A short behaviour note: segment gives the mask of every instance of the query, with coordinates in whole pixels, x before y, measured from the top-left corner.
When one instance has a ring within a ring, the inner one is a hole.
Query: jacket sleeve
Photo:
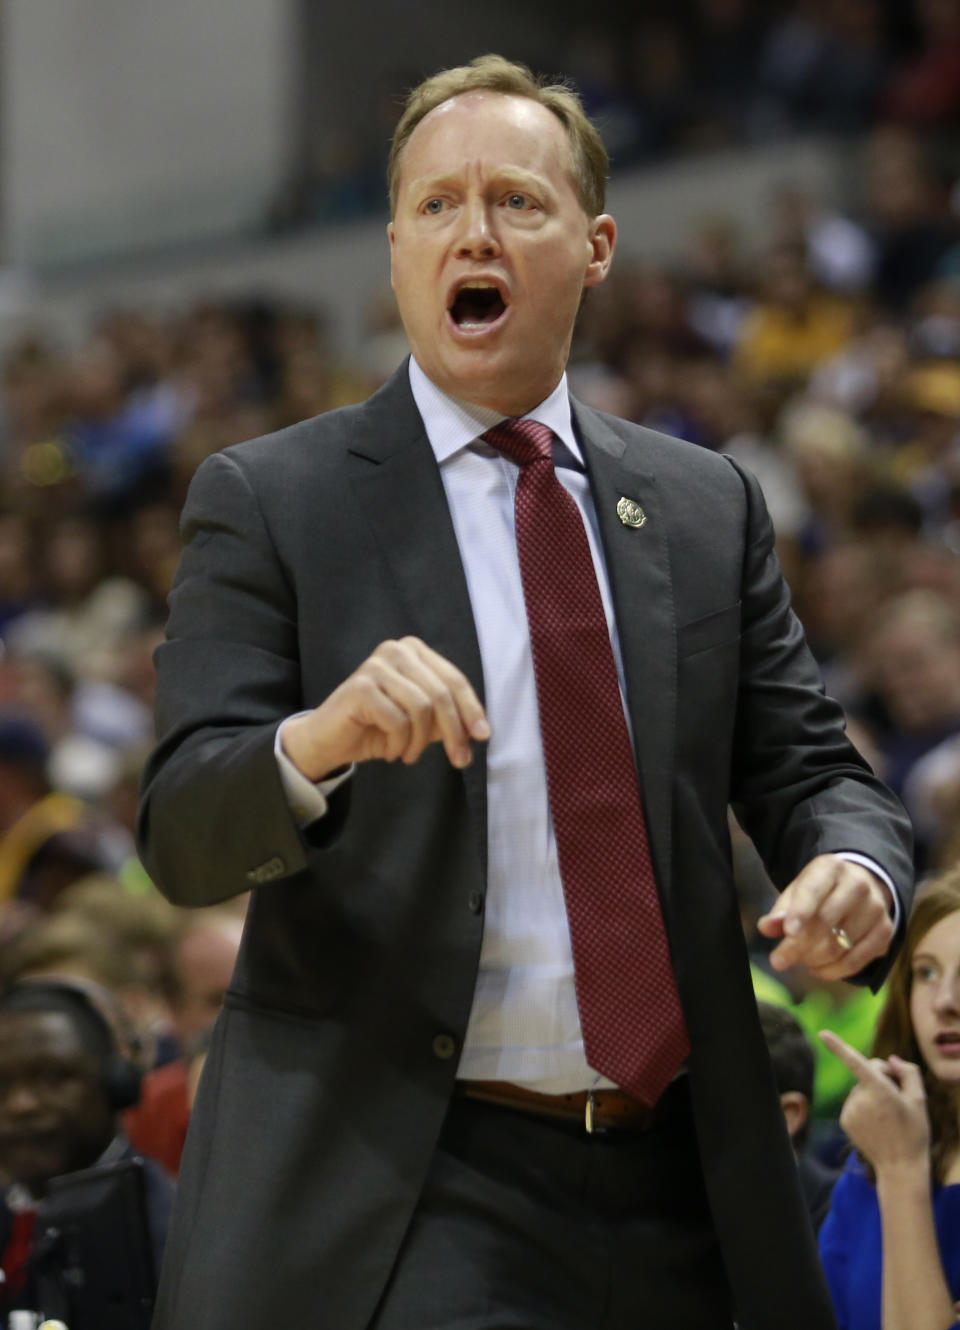
[[[170,599],[167,641],[157,650],[157,746],[144,774],[137,839],[145,866],[161,890],[178,905],[206,905],[302,870],[306,866],[307,844],[290,813],[274,754],[274,734],[283,717],[302,709],[294,595],[251,487],[237,459],[221,452],[206,460],[194,477],[182,517],[183,554]]]
[[[845,851],[863,854],[888,871],[901,901],[901,931],[910,906],[913,871],[909,820],[896,797],[879,781],[846,737],[842,708],[825,695],[818,668],[807,645],[775,553],[773,529],[756,479],[740,470],[747,496],[748,526],[743,572],[741,657],[734,744],[732,799],[735,814],[757,847],[775,884],[782,889],[816,854]],[[868,967],[859,978],[876,989],[883,980],[889,957]]]

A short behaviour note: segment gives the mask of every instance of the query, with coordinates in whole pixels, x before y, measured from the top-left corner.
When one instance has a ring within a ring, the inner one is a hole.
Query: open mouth
[[[939,1033],[935,1038],[935,1043],[940,1051],[960,1055],[960,1031],[952,1030]]]
[[[507,307],[500,290],[495,284],[481,279],[466,281],[458,287],[449,308],[450,315],[454,323],[464,332],[476,332],[491,327],[502,317]]]

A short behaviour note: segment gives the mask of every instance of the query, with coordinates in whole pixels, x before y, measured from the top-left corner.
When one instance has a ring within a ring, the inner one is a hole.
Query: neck
[[[566,367],[560,366],[555,376],[534,385],[527,383],[512,392],[510,384],[504,382],[502,377],[489,380],[465,383],[439,373],[432,373],[423,367],[422,363],[414,356],[414,362],[434,387],[453,401],[468,409],[478,409],[494,412],[498,415],[516,418],[525,416],[552,395],[562,380]]]

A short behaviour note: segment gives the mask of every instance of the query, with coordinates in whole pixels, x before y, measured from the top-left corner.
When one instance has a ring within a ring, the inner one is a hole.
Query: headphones
[[[44,978],[35,980],[25,979],[13,985],[0,998],[0,1010],[41,1012],[54,1011],[65,1012],[89,1032],[95,1031],[96,1044],[100,1051],[101,1080],[111,1107],[118,1112],[134,1105],[140,1100],[142,1072],[139,1066],[121,1052],[116,1030],[85,985],[65,980]],[[90,985],[118,1023],[125,1023],[125,1016],[117,1007],[113,994],[98,985]],[[84,1038],[84,1043],[90,1048],[90,1038]]]

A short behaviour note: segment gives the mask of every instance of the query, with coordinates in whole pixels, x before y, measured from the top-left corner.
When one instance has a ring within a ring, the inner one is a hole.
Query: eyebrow
[[[508,186],[512,184],[525,188],[533,188],[538,192],[553,191],[553,187],[548,179],[532,172],[525,171],[521,168],[506,167],[493,174],[492,183],[496,185]],[[446,187],[460,183],[460,175],[454,172],[443,172],[414,179],[409,183],[408,192],[418,193]]]

